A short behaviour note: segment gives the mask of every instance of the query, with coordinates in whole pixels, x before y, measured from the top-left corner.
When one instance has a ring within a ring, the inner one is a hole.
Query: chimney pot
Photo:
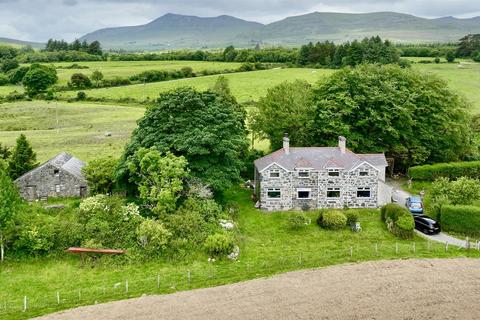
[[[289,155],[289,142],[288,133],[286,133],[284,134],[283,143],[283,147],[285,154]]]
[[[342,136],[339,136],[338,141],[338,145],[342,154],[345,154],[346,152],[346,138]]]

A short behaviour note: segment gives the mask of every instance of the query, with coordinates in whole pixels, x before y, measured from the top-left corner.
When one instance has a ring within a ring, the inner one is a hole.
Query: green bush
[[[438,178],[445,177],[453,180],[462,177],[476,178],[480,178],[480,161],[472,161],[470,162],[461,162],[441,163],[430,165],[426,165],[411,167],[409,170],[409,175],[413,180],[433,181]]]
[[[358,222],[358,211],[354,210],[346,210],[344,211],[346,218],[347,216],[347,224],[349,225],[356,224],[354,223]]]
[[[382,219],[386,224],[389,231],[395,235],[401,238],[408,239],[412,238],[414,234],[413,232],[414,228],[414,221],[413,217],[407,209],[397,204],[387,204],[381,208],[381,215]]]
[[[308,217],[304,214],[300,212],[296,212],[292,213],[289,213],[289,216],[287,221],[290,229],[297,230],[302,228],[308,225],[309,221]]]
[[[444,205],[441,209],[441,215],[440,217],[442,229],[445,231],[451,231],[460,233],[464,234],[468,236],[480,236],[480,207],[474,206],[466,206],[464,205],[460,206]]]
[[[144,249],[150,252],[157,251],[157,252],[165,249],[170,238],[171,234],[164,226],[161,222],[154,220],[150,219],[146,219],[139,225],[136,231],[139,243]]]
[[[0,86],[1,86],[5,85],[9,83],[9,78],[7,77],[8,76],[2,73],[0,73]]]
[[[331,210],[327,211],[322,211],[319,216],[317,222],[321,227],[334,230],[341,229],[345,227],[347,223],[347,218],[343,212],[339,210]]]
[[[229,235],[225,234],[220,234],[219,233],[208,236],[204,244],[205,248],[210,255],[216,256],[227,255],[231,253],[234,248],[234,241]]]

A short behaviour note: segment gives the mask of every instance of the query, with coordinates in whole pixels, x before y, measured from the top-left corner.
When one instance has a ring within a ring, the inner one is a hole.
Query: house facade
[[[391,201],[391,188],[385,184],[385,175],[387,162],[384,154],[356,154],[346,148],[346,141],[345,137],[339,137],[339,147],[322,147],[294,148],[289,146],[289,140],[287,135],[283,140],[283,148],[255,161],[255,189],[259,207],[265,211],[305,210],[319,208],[375,208]]]
[[[87,182],[83,175],[81,170],[86,164],[68,153],[63,152],[27,173],[18,178],[15,182],[19,189],[21,196],[28,201],[33,201],[43,199],[45,200],[52,197],[85,197],[88,193],[88,187]]]

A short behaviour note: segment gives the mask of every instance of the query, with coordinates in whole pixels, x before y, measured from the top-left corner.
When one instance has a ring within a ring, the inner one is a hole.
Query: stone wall
[[[81,179],[64,170],[58,168],[48,163],[47,165],[32,171],[17,180],[16,183],[19,189],[21,196],[28,201],[32,201],[38,199],[44,199],[52,197],[82,197],[81,190],[85,190],[84,196],[88,193],[87,182],[83,179]]]
[[[352,171],[343,170],[339,169],[339,176],[330,176],[327,170],[316,171],[312,170],[309,177],[299,177],[298,171],[288,171],[274,164],[262,172],[257,174],[256,181],[259,186],[257,190],[260,200],[260,205],[261,209],[269,211],[298,210],[305,210],[319,208],[342,208],[346,207],[355,208],[374,208],[378,207],[379,178],[381,174],[378,170],[368,164],[364,164]],[[269,188],[279,189],[281,192],[281,198],[277,199],[268,199],[267,194]],[[340,188],[340,198],[327,198],[327,194],[328,188]],[[298,188],[311,190],[310,195],[310,199],[298,199]],[[364,198],[357,197],[357,192],[358,188],[370,188],[370,197]],[[271,177],[271,171],[279,172],[279,177]]]

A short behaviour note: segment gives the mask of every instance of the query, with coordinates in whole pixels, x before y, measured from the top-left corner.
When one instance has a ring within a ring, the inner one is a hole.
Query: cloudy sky
[[[341,12],[359,12],[393,11],[413,14],[427,18],[446,16],[465,17],[480,16],[480,0],[320,0],[0,0],[0,37],[6,37],[34,41],[45,41],[49,38],[65,39],[70,41],[87,33],[100,28],[116,26],[143,24],[166,13],[173,13],[206,16],[213,16],[226,14],[249,20],[267,23],[290,16],[316,11]]]

